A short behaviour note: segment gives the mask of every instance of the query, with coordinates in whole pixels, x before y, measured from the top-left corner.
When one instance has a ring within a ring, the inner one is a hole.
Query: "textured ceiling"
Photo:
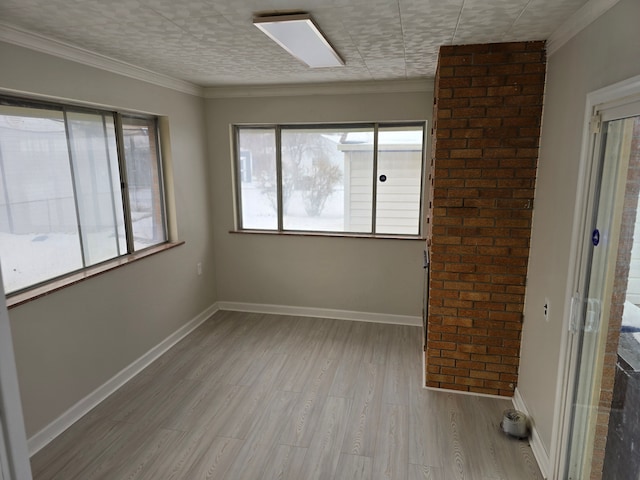
[[[266,84],[279,84],[412,79],[434,76],[438,49],[441,45],[546,39],[588,0],[0,0],[0,23],[42,35],[144,68],[203,86]],[[345,67],[310,69],[284,51],[251,24],[254,13],[294,11],[309,12],[346,62]]]

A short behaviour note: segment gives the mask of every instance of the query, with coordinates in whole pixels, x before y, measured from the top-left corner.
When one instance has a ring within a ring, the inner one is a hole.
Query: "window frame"
[[[125,218],[125,226],[132,226],[126,229],[127,237],[127,246],[128,254],[140,252],[158,245],[169,242],[169,225],[167,216],[168,212],[167,203],[162,148],[162,144],[160,136],[160,118],[156,115],[146,114],[124,111],[114,111],[115,119],[116,136],[118,147],[118,165],[120,173],[121,183],[121,190],[123,197],[123,206]],[[156,146],[156,150],[155,161],[159,178],[158,185],[158,193],[160,202],[162,219],[162,231],[164,235],[164,241],[141,249],[134,249],[134,243],[131,210],[128,176],[126,165],[126,159],[124,143],[124,130],[122,126],[122,118],[125,117],[135,119],[152,120],[154,129],[154,138]]]
[[[87,264],[82,245],[82,227],[78,221],[79,244],[82,267],[29,285],[6,294],[7,306],[11,308],[78,282],[160,252],[185,243],[180,241],[172,241],[170,237],[168,212],[160,121],[159,115],[114,108],[105,108],[64,100],[59,101],[10,95],[0,91],[0,106],[7,106],[60,112],[64,119],[65,139],[71,141],[67,113],[91,114],[113,119],[114,132],[116,142],[119,194],[123,203],[123,215],[126,251],[103,261]],[[158,175],[158,192],[161,209],[163,241],[141,248],[136,249],[134,245],[133,229],[124,141],[123,117],[148,121],[153,124],[156,155],[154,161]],[[75,184],[72,183],[75,214],[78,219],[78,197]],[[71,165],[70,171],[72,178],[75,173]],[[113,195],[117,197],[118,193],[114,188]]]
[[[426,222],[424,217],[426,200],[427,139],[428,120],[408,120],[400,121],[301,123],[269,123],[261,124],[249,123],[245,124],[241,123],[232,124],[232,167],[234,194],[235,222],[233,233],[240,233],[279,234],[286,235],[342,237],[408,239],[424,239]],[[285,229],[283,224],[284,220],[282,190],[282,130],[322,130],[337,129],[371,128],[373,132],[372,155],[372,186],[371,231],[367,232]],[[378,141],[380,128],[420,127],[422,131],[422,145],[420,174],[418,228],[418,234],[394,233],[376,233],[378,166]],[[273,130],[275,135],[277,198],[277,229],[261,228],[244,228],[242,213],[242,181],[240,169],[240,133],[241,129],[256,130]]]

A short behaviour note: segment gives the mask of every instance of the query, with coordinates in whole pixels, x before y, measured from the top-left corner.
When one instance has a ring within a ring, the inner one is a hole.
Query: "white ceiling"
[[[202,86],[282,84],[414,79],[434,76],[438,49],[442,45],[531,40],[545,40],[588,0],[0,0],[0,23],[41,35],[153,71]],[[310,69],[281,49],[251,23],[254,13],[300,11],[309,12],[346,62],[345,67]]]

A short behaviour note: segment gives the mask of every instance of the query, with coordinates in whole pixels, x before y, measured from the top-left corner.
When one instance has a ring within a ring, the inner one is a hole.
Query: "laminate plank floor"
[[[498,428],[503,410],[511,407],[511,401],[422,389],[422,351],[420,327],[220,311],[31,458],[34,480],[207,479],[232,480],[397,480],[533,480],[542,478],[528,443],[506,437]]]

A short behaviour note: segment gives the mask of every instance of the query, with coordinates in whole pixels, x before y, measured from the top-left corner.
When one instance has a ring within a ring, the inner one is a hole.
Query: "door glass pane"
[[[623,306],[616,311],[617,319],[621,323],[616,359],[613,393],[609,419],[602,479],[620,480],[628,478],[638,478],[640,470],[640,456],[637,449],[640,444],[640,226],[638,212],[638,196],[640,189],[640,116],[624,120],[622,127],[623,142],[629,153],[629,170],[623,217],[623,223],[618,258],[624,257],[628,270],[627,278],[616,277],[621,289],[626,284],[624,302],[620,300]]]
[[[568,469],[567,478],[576,480],[589,477],[596,433],[602,369],[604,364],[607,329],[610,321],[621,321],[610,316],[621,297],[618,291],[627,279],[616,277],[616,260],[620,258],[621,226],[626,211],[625,191],[628,171],[632,160],[630,156],[635,118],[606,121],[602,127],[602,145],[599,164],[598,181],[593,187],[595,192],[591,228],[589,232],[589,246],[584,278],[586,295],[583,302],[581,326],[576,343],[578,350],[579,365],[573,402]]]
[[[0,105],[0,254],[6,293],[12,292],[78,269],[83,268],[74,198],[74,192],[70,168],[68,148],[63,115],[61,111]]]
[[[166,233],[162,180],[156,123],[155,118],[138,118],[122,115],[123,138],[129,201],[131,211],[132,231],[135,251],[165,242],[167,238]]]
[[[416,235],[420,234],[420,209],[423,150],[423,126],[414,126],[412,127],[384,127],[379,129],[376,210],[376,233]]]
[[[239,178],[241,214],[241,228],[248,229],[278,230],[278,206],[275,128],[239,128],[238,133],[238,155],[237,159],[239,163],[237,170]]]
[[[124,218],[119,183],[119,177],[113,178],[119,169],[116,153],[116,141],[113,117],[102,114],[89,113],[67,112],[67,120],[74,179],[81,228],[82,242],[86,266],[92,265],[113,258],[127,251],[121,251],[121,238],[124,238]]]
[[[371,233],[373,168],[373,128],[346,128],[282,129],[283,224],[285,230]]]

